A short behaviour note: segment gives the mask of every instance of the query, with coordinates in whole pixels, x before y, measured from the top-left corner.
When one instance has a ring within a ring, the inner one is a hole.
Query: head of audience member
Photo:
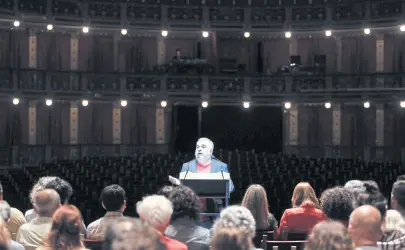
[[[382,220],[380,212],[375,207],[368,205],[364,205],[355,209],[350,216],[349,225],[348,229],[354,243],[356,247],[369,246],[377,246],[377,242],[381,239],[382,235]]]
[[[391,198],[391,202],[392,208],[396,210],[402,214],[402,216],[405,216],[405,181],[396,181],[393,185],[392,189]]]
[[[325,190],[322,194],[320,200],[320,208],[326,215],[329,219],[338,221],[347,226],[350,216],[353,211],[355,207],[356,202],[353,193],[347,189],[342,187],[335,187]]]
[[[53,223],[50,231],[46,239],[44,244],[47,248],[54,249],[78,249],[84,246],[81,243],[80,233],[82,225],[82,219],[80,211],[76,207],[72,205],[61,205],[55,212],[52,217]]]
[[[119,218],[109,225],[104,235],[103,250],[152,250],[165,249],[164,245],[160,243],[159,238],[157,231],[146,223],[138,219],[125,217],[121,217],[123,218]]]
[[[214,250],[251,250],[253,247],[252,241],[248,237],[244,232],[236,229],[230,228],[223,228],[217,231],[216,231],[213,237],[211,245],[211,249]]]
[[[159,231],[159,232],[164,233],[167,227],[170,223],[172,214],[173,214],[173,209],[172,204],[166,197],[159,195],[152,195],[144,197],[142,201],[138,202],[136,208],[139,215],[142,220],[146,221],[153,227]]]
[[[171,201],[173,209],[173,213],[171,217],[172,222],[180,218],[185,218],[197,221],[199,219],[200,207],[200,202],[199,198],[195,192],[188,187],[184,186],[178,186],[172,191],[169,197],[170,202]]]
[[[255,219],[256,225],[256,230],[263,230],[269,228],[269,224],[268,217],[270,213],[268,208],[268,204],[267,195],[265,189],[261,185],[255,184],[249,187],[246,191],[242,201],[242,206],[248,208]]]
[[[218,230],[226,228],[239,230],[244,232],[248,237],[251,241],[255,236],[256,226],[255,220],[251,212],[246,208],[242,206],[236,205],[232,205],[222,210],[219,217],[215,222],[212,228],[215,235]]]
[[[116,184],[114,184],[104,188],[100,195],[100,199],[102,203],[103,208],[108,212],[118,212],[123,213],[126,208],[126,194],[124,189],[120,186]]]
[[[172,186],[166,186],[162,187],[159,191],[158,189],[157,195],[162,195],[166,197],[167,198],[169,198],[171,193],[174,189],[174,187]]]
[[[383,221],[387,210],[387,201],[385,197],[378,191],[371,193],[364,192],[366,193],[362,193],[358,196],[357,203],[358,206],[365,205],[369,205],[373,206],[379,210],[381,214],[382,219]]]
[[[0,249],[9,249],[9,245],[11,238],[11,236],[9,230],[8,230],[6,222],[2,219],[0,217]]]
[[[7,223],[10,218],[11,214],[11,208],[7,202],[3,200],[0,200],[0,216],[3,221]]]
[[[316,196],[315,192],[312,187],[308,182],[300,182],[295,186],[292,197],[292,206],[294,207],[298,207],[300,206],[304,203],[312,203],[315,207],[319,208],[319,202]]]
[[[378,184],[373,180],[366,180],[362,182],[364,183],[363,184],[366,190],[364,191],[367,193],[375,193],[380,191],[379,188]]]
[[[389,210],[387,210],[385,218],[385,231],[392,231],[397,230],[404,234],[405,234],[405,220],[399,212],[395,210],[391,209]]]
[[[333,250],[337,249],[342,250],[354,250],[354,245],[351,237],[348,232],[348,229],[341,223],[334,221],[324,221],[319,223],[313,228],[312,232],[309,236],[304,250],[320,250],[318,249],[327,250]]]
[[[395,180],[400,181],[405,181],[405,174],[397,176],[397,179]]]
[[[58,177],[54,176],[48,176],[44,177],[41,177],[34,185],[30,193],[30,197],[32,202],[35,194],[35,192],[45,189],[52,189],[56,191],[59,195],[62,204],[67,204],[73,193],[73,190],[69,182],[66,181]]]
[[[347,182],[345,182],[347,183],[343,186],[353,192],[356,196],[366,191],[366,189],[363,182],[359,180],[351,180]]]
[[[60,198],[58,194],[55,190],[51,189],[44,189],[40,191],[39,191],[34,194],[33,203],[34,208],[35,212],[40,216],[38,217],[52,217],[55,211],[59,208],[61,204],[60,202]]]
[[[0,200],[3,200],[3,187],[0,181]]]

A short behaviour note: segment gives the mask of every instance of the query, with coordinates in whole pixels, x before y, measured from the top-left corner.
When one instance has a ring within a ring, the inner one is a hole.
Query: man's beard
[[[206,165],[210,162],[211,158],[211,155],[197,154],[196,156],[196,160],[202,165]]]

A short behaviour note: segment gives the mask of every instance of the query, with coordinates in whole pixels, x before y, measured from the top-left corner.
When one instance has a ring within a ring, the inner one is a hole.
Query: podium
[[[225,207],[227,207],[229,203],[230,191],[230,174],[226,172],[208,173],[202,173],[182,172],[179,179],[183,185],[188,187],[192,189],[199,197],[204,198],[221,199],[225,199]],[[217,216],[219,213],[201,213],[201,215],[208,216]]]

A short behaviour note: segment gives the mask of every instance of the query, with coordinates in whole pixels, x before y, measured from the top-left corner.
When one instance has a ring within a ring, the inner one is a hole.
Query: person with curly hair
[[[324,221],[319,223],[314,227],[312,232],[309,236],[304,250],[320,250],[318,249],[327,250],[355,250],[354,245],[346,227],[341,223],[334,221]]]
[[[320,206],[321,210],[325,213],[328,218],[332,220],[336,220],[342,223],[347,226],[349,221],[350,215],[356,207],[356,200],[352,192],[347,189],[343,187],[333,187],[335,188],[330,188],[324,191],[321,195],[320,202]]]
[[[236,229],[224,228],[217,231],[214,236],[213,239],[211,246],[212,250],[250,250],[254,247],[253,246],[247,237],[247,235]]]
[[[81,241],[80,234],[82,223],[82,219],[80,211],[76,207],[72,205],[63,205],[58,208],[55,212],[52,217],[52,226],[50,231],[42,247],[37,248],[37,250],[87,250],[84,246]]]
[[[198,224],[200,209],[200,199],[194,191],[188,187],[184,186],[178,186],[170,193],[169,199],[172,203],[173,207],[173,213],[171,217],[171,223],[165,232],[165,235],[176,240],[186,243],[189,250],[200,250],[209,249],[209,245],[211,240],[210,230],[200,226]]]

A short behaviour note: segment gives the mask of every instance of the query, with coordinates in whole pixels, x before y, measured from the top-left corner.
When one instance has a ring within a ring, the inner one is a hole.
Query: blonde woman
[[[404,236],[405,234],[405,221],[401,214],[398,211],[394,210],[387,210],[385,217],[385,227],[384,227],[382,239],[379,241],[383,242],[387,242],[395,240],[400,238]]]
[[[242,206],[250,210],[256,222],[256,230],[261,231],[268,230],[272,230],[275,228],[277,228],[278,222],[274,216],[269,212],[267,196],[265,189],[261,185],[255,184],[249,187],[246,191],[242,201]]]
[[[292,201],[292,209],[286,209],[280,221],[279,236],[283,231],[290,232],[303,233],[307,233],[311,231],[314,226],[318,223],[327,219],[326,215],[319,209],[319,202],[313,189],[309,183],[305,182],[299,182],[296,186],[293,192]]]
[[[351,238],[346,227],[342,223],[335,221],[326,221],[318,224],[314,227],[312,233],[308,238],[307,243],[304,250],[317,250],[321,249],[324,250],[354,250],[355,248]]]

